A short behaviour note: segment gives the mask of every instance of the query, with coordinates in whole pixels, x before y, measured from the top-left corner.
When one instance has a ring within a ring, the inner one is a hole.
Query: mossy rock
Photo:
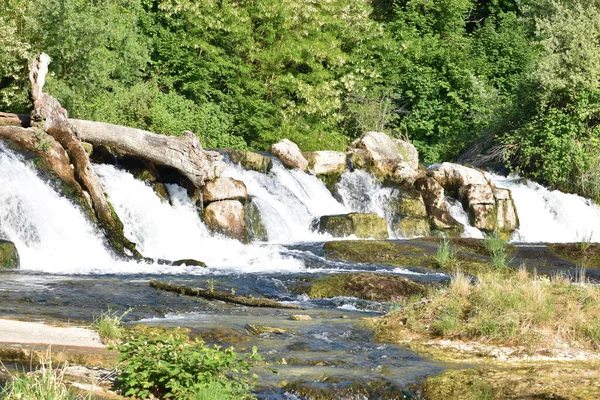
[[[396,275],[372,273],[345,273],[343,274],[336,274],[320,278],[314,281],[307,293],[310,298],[329,298],[341,296],[358,298],[373,301],[387,301],[396,296],[408,297],[417,294],[424,294],[428,291],[425,286]]]
[[[179,266],[183,265],[190,266],[195,266],[205,268],[207,265],[203,262],[198,260],[192,259],[182,259],[171,262],[172,267],[173,266]]]
[[[420,236],[430,236],[431,233],[430,226],[428,219],[426,218],[406,217],[392,223],[392,229],[398,237],[412,238]]]
[[[325,174],[317,175],[317,178],[323,182],[328,190],[333,194],[335,194],[336,190],[336,186],[339,181],[342,174],[340,173],[333,173],[331,174]]]
[[[15,269],[19,268],[20,264],[20,258],[15,244],[9,241],[3,240],[0,239],[0,269]]]
[[[247,237],[250,242],[257,241],[261,241],[265,242],[268,241],[268,233],[262,221],[260,210],[254,201],[250,198],[245,206],[245,220],[247,235]]]
[[[325,258],[335,261],[370,263],[383,264],[405,267],[414,266],[420,267],[432,265],[430,258],[422,247],[407,241],[398,242],[394,241],[380,241],[348,240],[346,241],[332,241],[324,244]]]
[[[324,376],[317,381],[315,380],[308,381],[304,380],[300,380],[283,384],[283,389],[306,400],[337,400],[360,399],[375,399],[386,400],[409,399],[414,398],[412,393],[406,389],[398,386],[382,378],[371,379],[357,378],[346,378],[342,379],[333,377]]]
[[[319,232],[324,233],[328,233],[335,237],[345,237],[353,235],[360,238],[368,238],[381,239],[388,238],[388,229],[387,222],[381,217],[375,214],[367,213],[352,213],[348,214],[321,216],[319,223]]]
[[[407,190],[406,189],[399,191],[399,194],[388,203],[389,210],[395,215],[406,217],[427,217],[427,211],[421,194],[415,190]]]
[[[257,153],[246,151],[230,149],[224,149],[220,150],[228,155],[230,160],[234,163],[238,163],[244,168],[248,170],[253,170],[258,172],[265,173],[269,172],[272,167],[272,161],[270,157]]]
[[[162,183],[157,182],[152,185],[153,189],[158,196],[163,200],[167,202],[169,202],[169,195],[165,185]]]

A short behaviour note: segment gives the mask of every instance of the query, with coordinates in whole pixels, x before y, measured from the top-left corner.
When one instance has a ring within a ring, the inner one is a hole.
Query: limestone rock
[[[203,189],[203,200],[204,204],[208,204],[212,202],[224,200],[236,200],[244,202],[248,199],[247,190],[245,184],[241,181],[226,177],[221,177],[207,182]]]
[[[204,210],[204,219],[206,224],[211,230],[242,241],[246,241],[245,218],[245,211],[244,206],[240,201],[234,200],[224,200],[210,203]]]
[[[393,139],[381,132],[366,132],[358,139],[354,141],[350,147],[352,161],[355,168],[363,168],[367,167],[381,180],[389,180],[400,183],[405,182],[411,183],[415,181],[418,175],[418,153],[412,144],[397,139]]]
[[[248,170],[252,170],[263,173],[267,173],[272,167],[272,161],[270,157],[253,152],[230,149],[224,149],[219,151],[226,153],[231,161],[235,163],[239,163],[242,167]]]
[[[287,139],[283,139],[277,143],[272,145],[270,149],[270,152],[277,156],[284,166],[290,169],[299,169],[305,172],[308,170],[308,162],[302,153],[297,145],[291,141]]]
[[[496,220],[496,229],[501,232],[511,232],[519,227],[519,222],[518,217],[512,196],[510,190],[506,189],[494,188],[494,196],[496,200],[497,215]]]
[[[457,189],[469,185],[489,185],[483,173],[475,169],[452,163],[444,162],[437,169],[433,171],[433,177],[445,188],[453,188]]]
[[[290,319],[292,320],[299,321],[307,321],[312,320],[312,317],[309,315],[305,315],[300,314],[296,315],[290,315]]]
[[[403,217],[427,217],[427,212],[423,198],[420,193],[415,190],[402,190],[395,198],[391,199],[388,205],[389,210],[395,215]]]
[[[165,185],[163,183],[157,182],[151,185],[156,194],[163,200],[167,202],[169,202],[169,195]]]
[[[406,217],[401,219],[396,222],[392,223],[392,229],[396,235],[396,236],[404,238],[412,238],[422,236],[430,236],[431,232],[430,228],[430,224],[427,218]]]
[[[477,184],[470,184],[459,188],[458,194],[463,203],[472,206],[472,205],[489,204],[495,204],[495,200],[492,189],[489,184],[486,183],[485,185]]]
[[[20,264],[20,258],[17,250],[15,244],[9,241],[0,239],[0,269],[15,269],[19,268]]]
[[[332,174],[341,175],[344,171],[346,167],[346,154],[341,152],[329,151],[304,152],[303,154],[308,161],[308,168],[316,175],[328,175]]]
[[[428,207],[432,207],[440,209],[445,209],[445,199],[444,188],[434,178],[425,176],[418,179],[414,182],[414,186],[421,194],[425,204]]]
[[[380,239],[389,238],[387,222],[381,217],[375,214],[365,213],[350,213],[348,214],[321,216],[319,223],[319,232],[324,233],[328,233],[336,237],[344,237],[352,235],[361,238],[373,238]]]
[[[91,143],[85,142],[81,142],[81,144],[88,156],[89,157],[92,155],[93,151],[93,146]]]

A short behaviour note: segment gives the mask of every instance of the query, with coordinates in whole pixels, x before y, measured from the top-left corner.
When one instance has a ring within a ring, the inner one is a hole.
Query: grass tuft
[[[116,343],[121,338],[123,329],[122,324],[123,318],[132,310],[130,309],[122,313],[118,312],[120,311],[108,308],[108,310],[101,313],[99,317],[95,318],[92,324],[92,329],[97,331],[103,343]]]
[[[507,248],[508,242],[498,237],[497,233],[495,233],[483,240],[483,244],[486,248],[490,254],[492,258],[492,267],[499,269],[503,269],[507,268],[508,259],[507,261],[508,252]]]
[[[442,241],[434,258],[436,264],[441,268],[447,268],[455,264],[457,260],[456,253],[455,249],[451,245],[449,240],[447,237],[443,237]]]

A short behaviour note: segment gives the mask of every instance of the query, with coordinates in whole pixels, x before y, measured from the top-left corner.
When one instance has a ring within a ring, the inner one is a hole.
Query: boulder
[[[204,204],[208,204],[212,202],[224,200],[237,200],[241,202],[246,202],[248,196],[246,187],[244,182],[228,177],[221,177],[207,182],[203,189],[203,200]]]
[[[496,222],[496,229],[501,232],[510,233],[519,227],[519,222],[518,217],[512,196],[510,190],[504,189],[494,188],[493,192],[496,202],[497,213]]]
[[[464,230],[464,226],[454,218],[450,214],[446,209],[442,209],[434,207],[428,207],[428,212],[430,225],[432,229],[437,231],[441,231],[448,235],[453,237],[458,236],[462,234]]]
[[[20,258],[18,252],[14,243],[9,241],[0,239],[0,269],[15,269],[19,268],[20,264]]]
[[[458,190],[461,187],[469,185],[489,185],[483,173],[475,169],[452,163],[444,162],[435,169],[433,171],[433,178],[439,182],[446,189],[450,188]]]
[[[360,238],[369,238],[382,239],[389,238],[387,222],[381,217],[375,214],[367,213],[350,213],[348,214],[322,216],[319,221],[319,232],[324,233],[328,233],[335,237],[344,237],[354,235]]]
[[[344,171],[346,167],[346,154],[341,152],[329,151],[316,151],[314,152],[307,152],[303,153],[304,157],[307,158],[309,170],[316,175],[341,175]]]
[[[431,232],[429,219],[425,218],[406,217],[392,223],[392,229],[397,237],[407,238],[411,238],[423,236],[430,236]]]
[[[427,207],[432,207],[440,209],[445,209],[445,198],[444,189],[441,184],[432,177],[425,176],[419,178],[414,182],[414,186],[417,191],[421,194],[424,202]]]
[[[270,149],[270,152],[277,156],[286,168],[293,169],[299,169],[305,172],[308,170],[308,162],[296,144],[287,139],[283,139],[277,143],[272,145]]]
[[[155,193],[163,200],[167,202],[169,202],[169,195],[165,185],[163,183],[157,182],[151,185]]]
[[[244,168],[248,170],[252,170],[263,173],[267,173],[272,167],[272,161],[270,157],[253,152],[230,149],[220,150],[220,151],[228,155],[230,160],[234,163],[238,163]]]
[[[495,204],[495,199],[493,193],[492,187],[486,183],[485,185],[479,184],[471,184],[464,186],[460,187],[458,191],[458,197],[464,204],[469,206],[485,204]]]
[[[411,144],[398,139],[393,139],[381,132],[366,132],[358,139],[353,142],[350,148],[354,168],[358,168],[362,169],[366,167],[372,172],[381,180],[388,180],[400,183],[406,182],[413,183],[416,179],[418,175],[418,154],[416,148]]]
[[[390,212],[392,212],[395,216],[406,217],[427,217],[427,212],[423,198],[419,192],[415,190],[405,190],[400,190],[397,196],[396,196],[389,201],[387,206]]]
[[[245,211],[244,206],[239,200],[224,200],[210,203],[204,210],[204,220],[209,229],[213,231],[242,241],[246,241],[245,216]]]
[[[170,264],[173,266],[183,266],[181,265],[190,266],[195,266],[205,268],[206,264],[203,262],[198,260],[192,259],[181,259],[179,260],[174,261]]]
[[[94,149],[92,144],[87,142],[81,142],[81,144],[88,156],[89,158],[92,154]]]
[[[246,204],[245,209],[245,220],[247,236],[249,241],[261,241],[265,242],[268,241],[268,233],[262,221],[260,210],[254,201],[253,202],[251,198]]]

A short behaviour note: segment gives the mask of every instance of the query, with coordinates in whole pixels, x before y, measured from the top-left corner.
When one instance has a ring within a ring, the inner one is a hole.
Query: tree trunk
[[[160,165],[171,167],[179,171],[185,176],[197,187],[203,187],[206,181],[216,179],[226,167],[219,152],[205,151],[194,133],[187,131],[180,137],[161,135],[138,129],[105,123],[73,119],[69,120],[81,139],[96,145],[102,145],[123,151],[127,153]]]
[[[123,255],[127,255],[126,248],[133,256],[141,257],[134,244],[124,237],[122,223],[108,202],[99,178],[95,173],[92,168],[87,155],[79,139],[69,123],[67,111],[61,106],[57,99],[43,92],[43,88],[50,58],[42,52],[33,61],[30,73],[30,79],[32,88],[31,93],[33,104],[33,110],[31,116],[31,123],[33,128],[42,129],[56,140],[67,152],[74,167],[75,177],[83,189],[89,193],[93,207],[97,217],[105,231],[108,239],[114,249]]]

